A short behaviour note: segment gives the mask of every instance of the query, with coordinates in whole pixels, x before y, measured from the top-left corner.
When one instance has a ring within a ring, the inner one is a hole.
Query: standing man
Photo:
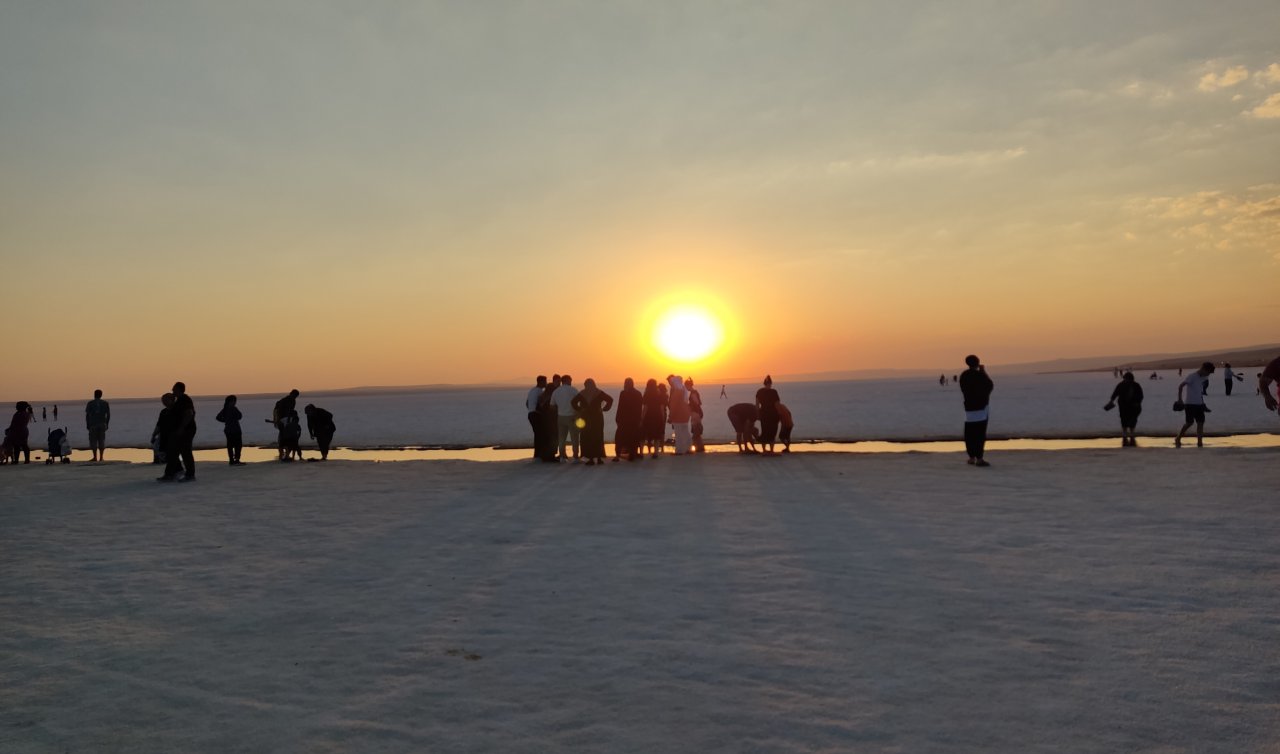
[[[1185,413],[1185,422],[1175,439],[1175,447],[1181,448],[1183,437],[1194,421],[1197,428],[1197,447],[1203,447],[1203,429],[1207,410],[1204,401],[1204,395],[1209,383],[1209,376],[1216,370],[1212,362],[1204,362],[1197,371],[1189,375],[1178,385],[1178,399],[1175,405],[1175,411],[1180,405]]]
[[[1224,362],[1225,396],[1231,396],[1233,387],[1233,379],[1243,382],[1244,378],[1244,374],[1234,372],[1230,364]]]
[[[536,379],[536,386],[528,392],[526,400],[526,407],[534,438],[534,444],[533,459],[537,460],[543,457],[545,440],[544,423],[539,412],[539,402],[546,389],[547,379],[545,375],[539,375]]]
[[[570,440],[573,452],[573,463],[579,463],[581,428],[576,421],[576,412],[572,405],[573,398],[577,396],[578,392],[572,385],[572,377],[566,374],[561,377],[561,384],[552,394],[550,404],[556,409],[557,419],[557,432],[554,443],[558,446],[558,460],[563,463],[566,459],[566,439]]]
[[[93,462],[99,462],[104,460],[105,436],[110,420],[110,411],[108,402],[102,400],[103,391],[97,388],[94,392],[94,399],[86,404],[85,415],[90,447],[93,454]]]
[[[327,410],[308,404],[304,409],[307,420],[308,431],[311,438],[316,440],[321,456],[319,460],[326,461],[332,439],[336,430],[333,415]]]
[[[969,464],[982,467],[991,465],[984,460],[985,446],[989,416],[989,397],[993,389],[993,383],[976,355],[968,355],[965,360],[968,369],[958,377],[963,397],[965,414],[964,437]]]
[[[176,382],[173,387],[174,402],[171,411],[173,428],[166,451],[167,464],[164,475],[157,480],[167,482],[176,480],[179,471],[185,472],[180,481],[186,482],[195,481],[195,465],[193,451],[193,443],[196,432],[195,414],[193,402],[186,392],[186,385],[182,382]]]
[[[1280,398],[1280,356],[1269,363],[1258,377],[1258,392],[1263,397],[1264,405],[1268,411],[1277,411],[1277,398]],[[1277,386],[1277,396],[1273,398],[1270,387],[1274,382]]]

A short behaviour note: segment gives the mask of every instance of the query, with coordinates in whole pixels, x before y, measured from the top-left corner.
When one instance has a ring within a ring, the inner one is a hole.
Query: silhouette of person
[[[779,418],[779,439],[784,444],[783,453],[790,453],[791,436],[794,425],[793,415],[787,406],[779,402],[776,406]]]
[[[945,374],[940,374],[939,383],[941,386],[945,386],[947,383],[947,378]]]
[[[1144,396],[1142,388],[1136,381],[1132,373],[1127,371],[1114,389],[1108,402],[1104,407],[1106,411],[1119,405],[1119,414],[1122,431],[1122,446],[1136,447],[1136,423],[1141,411]]]
[[[533,458],[537,460],[543,458],[545,438],[544,423],[539,410],[539,402],[546,389],[547,379],[545,375],[538,375],[536,379],[536,386],[530,389],[526,398],[526,408],[534,439]]]
[[[1183,436],[1194,422],[1197,428],[1197,447],[1203,447],[1203,430],[1207,409],[1204,400],[1205,391],[1209,382],[1209,377],[1215,370],[1215,366],[1210,362],[1204,362],[1198,370],[1185,378],[1178,386],[1178,400],[1174,407],[1181,405],[1185,415],[1185,422],[1175,439],[1175,447],[1181,448]]]
[[[643,395],[634,387],[634,380],[628,376],[624,382],[624,386],[617,400],[615,443],[615,461],[625,456],[628,461],[635,461],[639,457],[643,440],[642,418],[643,414]]]
[[[756,392],[755,402],[761,426],[760,437],[761,450],[766,454],[773,454],[779,421],[777,405],[780,401],[779,393],[772,387],[773,383],[771,376],[766,375],[763,382],[763,387]]]
[[[172,412],[175,396],[171,393],[164,393],[161,398],[162,408],[159,413],[151,438],[153,453],[153,464],[167,463],[167,452],[176,424],[176,415]]]
[[[989,418],[989,397],[993,389],[993,383],[976,355],[968,355],[965,360],[968,370],[961,374],[959,382],[964,401],[965,416],[964,437],[969,464],[982,467],[991,465],[984,460],[985,445]]]
[[[674,431],[675,455],[683,455],[689,453],[692,446],[691,423],[691,414],[688,391],[684,384],[682,376],[677,375],[669,375],[667,381],[670,386],[668,402],[668,420]]]
[[[1277,411],[1277,398],[1280,398],[1280,356],[1268,364],[1258,376],[1258,392],[1263,397],[1264,405],[1268,411]],[[1277,394],[1274,398],[1271,393],[1271,386],[1274,382],[1277,386]]]
[[[722,384],[722,389],[720,394],[720,398],[722,399],[726,399],[727,398],[726,385]]]
[[[700,393],[694,386],[694,379],[690,377],[685,380],[685,384],[689,397],[690,419],[690,428],[692,439],[692,450],[699,453],[705,452],[705,447],[703,443],[704,423],[704,411]]]
[[[296,389],[292,389],[290,393],[283,397],[274,404],[271,422],[278,431],[278,450],[281,461],[286,458],[286,449],[280,439],[283,435],[289,414],[296,411],[296,402],[301,393]]]
[[[196,429],[194,405],[183,382],[176,382],[173,387],[174,403],[171,409],[174,416],[174,426],[169,445],[166,449],[166,466],[164,475],[158,481],[176,481],[179,470],[185,472],[179,481],[188,482],[196,480],[193,446]]]
[[[551,405],[555,407],[557,414],[557,430],[556,441],[558,448],[560,462],[564,462],[566,458],[566,442],[571,445],[573,453],[573,462],[577,464],[580,460],[581,427],[578,425],[576,412],[573,406],[573,399],[578,393],[577,389],[572,387],[572,379],[570,375],[562,375],[561,384],[553,393],[551,399]]]
[[[58,408],[56,404],[53,407],[53,418],[55,422],[58,420]]]
[[[649,449],[651,457],[663,452],[663,445],[665,436],[667,401],[656,380],[651,378],[647,381],[642,400],[643,411],[642,416],[643,437],[645,446]]]
[[[759,434],[755,427],[755,423],[758,418],[758,409],[754,404],[746,403],[740,403],[731,405],[727,412],[728,418],[735,431],[735,439],[740,453],[757,453],[753,440]]]
[[[86,425],[93,462],[104,461],[105,437],[110,421],[110,410],[108,402],[102,399],[103,391],[98,389],[94,391],[94,399],[86,404]]]
[[[1224,363],[1225,395],[1230,397],[1233,387],[1233,380],[1244,382],[1244,374],[1234,372],[1230,363]]]
[[[582,454],[586,459],[586,465],[603,464],[605,459],[604,422],[603,412],[610,410],[613,405],[613,398],[597,387],[593,378],[587,378],[584,382],[584,389],[571,399],[571,404],[581,421],[581,442]]]
[[[47,421],[47,407],[42,406],[41,419],[41,421]]]
[[[224,400],[224,405],[221,411],[216,415],[215,420],[224,424],[224,433],[226,441],[229,465],[234,466],[245,465],[240,461],[243,445],[241,422],[242,414],[237,407],[237,395],[228,395]]]
[[[336,426],[332,413],[308,403],[304,409],[307,419],[308,434],[311,438],[316,440],[320,455],[320,461],[326,461],[332,440],[336,430]],[[299,450],[299,459],[301,455]]]
[[[5,432],[5,443],[9,448],[11,460],[15,465],[18,461],[19,452],[24,454],[24,464],[30,464],[29,431],[28,426],[34,415],[30,404],[24,401],[20,401],[15,404],[15,412],[8,427]]]
[[[543,453],[541,457],[544,462],[557,462],[557,448],[558,414],[556,408],[551,402],[554,391],[561,386],[561,375],[555,374],[547,384],[537,403],[539,415],[542,421]]]

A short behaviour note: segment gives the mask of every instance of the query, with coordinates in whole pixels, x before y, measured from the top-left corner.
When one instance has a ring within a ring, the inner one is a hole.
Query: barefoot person
[[[538,375],[536,379],[536,386],[530,389],[526,398],[526,408],[533,435],[533,459],[537,460],[542,458],[544,454],[545,434],[545,423],[539,411],[539,403],[543,394],[546,390],[547,380],[546,375]]]
[[[571,446],[573,453],[573,463],[579,463],[580,457],[581,429],[577,423],[577,414],[573,406],[573,400],[578,394],[578,390],[572,386],[572,377],[566,374],[561,376],[561,383],[551,395],[551,405],[557,413],[557,433],[554,440],[558,448],[558,458],[561,463],[566,462],[566,443]]]
[[[1277,411],[1277,398],[1280,398],[1280,356],[1268,364],[1258,376],[1258,393],[1263,397],[1264,405],[1268,411]],[[1270,387],[1273,383],[1277,386],[1277,395],[1273,398]]]
[[[1136,382],[1132,372],[1125,372],[1121,381],[1114,389],[1108,403],[1103,407],[1106,411],[1119,405],[1119,414],[1122,431],[1122,446],[1131,447],[1136,447],[1136,438],[1135,434],[1136,422],[1141,411],[1141,406],[1143,399],[1143,391],[1140,385]]]
[[[103,391],[97,388],[94,392],[94,399],[86,404],[86,425],[90,446],[93,456],[92,461],[99,462],[104,460],[105,438],[110,419],[110,410],[108,402],[102,400]]]
[[[1185,422],[1175,438],[1175,447],[1181,447],[1183,437],[1192,424],[1196,424],[1197,447],[1203,447],[1203,430],[1207,409],[1204,400],[1204,395],[1209,383],[1209,376],[1216,370],[1212,362],[1204,362],[1197,371],[1185,377],[1180,383],[1178,389],[1178,399],[1175,405],[1175,411],[1180,404],[1185,414]]]
[[[316,441],[321,455],[319,461],[326,461],[332,440],[336,430],[336,426],[332,413],[308,403],[304,409],[306,417],[309,436]]]
[[[237,395],[228,395],[224,400],[224,406],[214,419],[223,424],[229,462],[230,466],[238,466],[245,465],[240,461],[243,445],[241,422],[242,414],[237,407]]]
[[[178,480],[178,471],[184,471],[180,481],[187,482],[196,480],[193,445],[196,429],[194,404],[186,392],[186,385],[182,382],[176,382],[173,387],[174,403],[171,409],[174,427],[166,452],[167,462],[164,475],[157,480],[166,482]]]
[[[755,405],[748,403],[738,403],[731,406],[727,412],[728,418],[735,431],[735,439],[740,453],[756,453],[757,449],[754,444],[754,440],[759,434],[755,427],[755,423],[758,418],[758,411]]]
[[[985,468],[990,464],[984,460],[984,456],[989,416],[989,397],[993,389],[993,383],[976,355],[968,355],[965,360],[968,369],[958,377],[963,397],[965,414],[964,437],[969,464]]]
[[[760,424],[760,443],[762,451],[766,454],[772,454],[774,450],[776,437],[779,425],[779,416],[777,410],[777,405],[780,401],[779,392],[772,387],[773,383],[771,376],[767,375],[763,381],[763,386],[757,392],[755,398],[755,405],[758,412]]]

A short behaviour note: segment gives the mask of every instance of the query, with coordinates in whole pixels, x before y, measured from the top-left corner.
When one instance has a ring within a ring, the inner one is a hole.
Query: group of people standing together
[[[671,374],[662,382],[649,378],[642,393],[628,377],[616,401],[613,461],[636,461],[647,452],[652,458],[664,452],[670,426],[675,455],[706,451],[703,442],[704,405],[693,379]],[[538,376],[526,399],[526,408],[534,439],[534,459],[546,462],[601,464],[605,461],[604,413],[614,408],[615,400],[588,377],[581,392],[574,387],[571,375]],[[782,403],[768,376],[757,394],[757,404],[735,404],[729,411],[741,452],[756,452],[753,443],[758,438],[767,453],[772,453],[779,425],[783,428],[784,453],[790,448],[791,414]],[[761,422],[762,430],[753,429],[756,420]]]

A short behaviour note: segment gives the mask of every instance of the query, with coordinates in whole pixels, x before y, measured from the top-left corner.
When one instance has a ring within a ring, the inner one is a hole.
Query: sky
[[[156,395],[181,378],[194,394],[517,380],[559,371],[608,381],[691,371],[708,379],[874,368],[958,369],[970,351],[993,364],[1090,355],[1187,351],[1280,342],[1280,3],[1235,1],[795,2],[173,2],[0,0],[0,272],[9,346],[0,375],[0,398]],[[647,346],[651,320],[669,303],[704,305],[722,316],[728,340],[713,358],[676,365]]]

